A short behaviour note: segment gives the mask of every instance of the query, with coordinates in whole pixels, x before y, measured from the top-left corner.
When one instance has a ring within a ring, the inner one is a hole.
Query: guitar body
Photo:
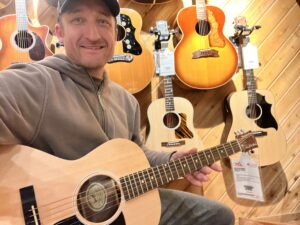
[[[142,224],[151,225],[158,224],[161,212],[159,195],[157,189],[152,190],[138,197],[125,202],[122,190],[120,196],[113,192],[114,187],[119,187],[119,177],[131,173],[150,167],[142,150],[135,144],[127,140],[119,139],[114,139],[102,145],[83,157],[77,160],[64,160],[35,149],[24,146],[2,146],[0,149],[0,197],[1,201],[0,210],[0,224],[5,225],[17,225],[25,224],[20,197],[20,189],[33,185],[34,197],[36,201],[37,209],[34,216],[30,207],[27,218],[34,224],[52,225],[57,224],[99,224],[138,225]],[[33,223],[35,216],[38,218],[39,223]],[[118,218],[123,218],[123,223],[115,219]],[[111,200],[120,200],[120,202],[115,202]]]
[[[111,80],[112,80],[124,87],[128,91],[133,94],[138,92],[142,90],[150,83],[154,73],[154,61],[153,54],[145,47],[143,45],[140,35],[142,24],[142,19],[140,15],[135,11],[131,9],[121,8],[120,16],[124,34],[121,40],[118,41],[115,48],[114,56],[124,56],[126,55],[132,57],[132,61],[128,62],[120,61],[115,62],[106,65],[106,69]]]
[[[260,131],[267,132],[266,136],[257,137],[258,148],[254,149],[254,153],[253,157],[257,159],[260,166],[264,166],[273,164],[281,160],[286,151],[286,139],[284,133],[278,125],[274,117],[275,114],[274,109],[274,97],[272,93],[266,90],[257,90],[257,99],[256,118],[252,118],[247,115],[248,105],[248,96],[247,91],[235,92],[228,96],[227,101],[228,108],[230,112],[231,121],[231,125],[227,140],[234,137],[234,132],[238,131],[242,129],[250,129],[253,131]]]
[[[0,52],[0,70],[4,69],[13,63],[23,62],[36,61],[43,59],[44,57],[52,55],[52,53],[45,44],[49,30],[48,26],[34,27],[28,24],[28,32],[24,32],[19,38],[22,39],[23,37],[26,41],[22,42],[19,41],[19,44],[17,44],[16,39],[18,39],[17,33],[16,19],[16,15],[7,15],[0,18],[0,37],[2,44]],[[28,43],[27,41],[30,40]]]
[[[150,125],[150,131],[146,141],[146,146],[153,150],[170,152],[183,150],[187,150],[193,148],[203,149],[203,145],[197,135],[193,125],[193,115],[194,113],[192,104],[188,100],[184,98],[178,97],[174,97],[174,104],[176,111],[166,112],[165,107],[165,98],[161,98],[156,100],[152,102],[148,108],[147,113]]]
[[[214,6],[206,6],[208,14],[208,19],[210,30],[208,34],[197,31],[198,23],[196,10],[196,6],[192,6],[181,9],[177,16],[177,22],[183,34],[182,38],[175,49],[175,66],[176,74],[180,81],[191,88],[202,89],[207,89],[216,88],[225,84],[229,81],[235,73],[238,60],[236,50],[229,40],[225,37],[222,30],[225,22],[225,16],[222,10]],[[203,56],[196,56],[196,58],[192,58],[194,53],[199,54],[204,54]],[[206,54],[215,54],[217,52],[218,56],[207,56]],[[199,28],[203,27],[203,23]]]

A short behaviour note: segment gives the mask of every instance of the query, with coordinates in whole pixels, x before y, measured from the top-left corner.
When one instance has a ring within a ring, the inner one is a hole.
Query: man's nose
[[[101,37],[101,33],[100,35],[99,29],[96,24],[88,24],[90,25],[86,25],[85,34],[86,37],[92,41],[99,40]]]

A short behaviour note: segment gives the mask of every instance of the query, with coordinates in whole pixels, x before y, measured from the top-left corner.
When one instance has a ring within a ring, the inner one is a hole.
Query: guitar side
[[[281,160],[286,151],[286,139],[282,129],[278,126],[274,116],[275,114],[274,97],[272,93],[267,90],[257,90],[257,94],[264,97],[265,102],[259,101],[258,102],[263,111],[262,115],[256,119],[252,119],[247,116],[246,109],[248,105],[248,98],[247,91],[235,92],[229,95],[227,99],[231,120],[231,124],[227,139],[228,140],[234,136],[234,132],[243,129],[250,129],[253,131],[258,131],[267,132],[266,136],[259,137],[257,138],[258,148],[254,149],[253,157],[259,160],[259,166],[264,166],[273,164]],[[263,126],[258,124],[257,120],[262,119]]]
[[[152,102],[148,108],[147,113],[150,125],[150,131],[146,141],[146,146],[153,150],[160,151],[165,151],[170,152],[190,149],[193,148],[203,149],[203,145],[201,140],[198,137],[194,128],[193,123],[193,118],[194,112],[192,104],[188,100],[184,98],[178,97],[174,97],[174,103],[176,111],[175,113],[180,117],[180,113],[183,117],[177,127],[173,128],[167,127],[164,123],[164,117],[167,113],[165,109],[165,98],[158,99]],[[168,147],[163,145],[162,143],[167,143],[167,142],[175,144]],[[184,142],[177,146],[176,147],[176,142]],[[180,132],[179,133],[176,138],[176,132]],[[184,133],[186,137],[182,137]]]
[[[37,204],[38,215],[42,224],[47,225],[52,225],[75,215],[85,224],[89,225],[94,224],[86,220],[81,216],[76,208],[76,194],[78,187],[87,177],[97,174],[107,175],[116,179],[123,175],[141,170],[150,166],[143,152],[138,146],[127,140],[119,139],[115,139],[100,146],[82,158],[70,161],[61,159],[35,149],[24,146],[4,146],[0,147],[0,198],[2,203],[0,206],[0,224],[7,225],[24,224],[24,220],[20,198],[19,189],[28,186],[33,185]],[[160,213],[160,201],[157,189],[144,193],[141,198],[136,198],[126,202],[122,201],[118,210],[111,218],[105,222],[98,222],[99,225],[109,224],[122,212],[127,225],[137,225],[144,224],[151,225],[159,223]]]
[[[0,27],[1,31],[0,38],[2,43],[2,47],[0,51],[0,70],[5,68],[9,66],[10,64],[20,62],[24,62],[35,61],[40,60],[47,56],[49,56],[53,54],[47,46],[46,47],[45,41],[47,38],[50,29],[46,26],[34,27],[28,24],[28,31],[32,33],[34,37],[35,41],[33,46],[29,49],[24,46],[20,47],[17,46],[14,40],[14,35],[17,31],[16,20],[16,15],[7,15],[0,18]]]
[[[130,62],[116,62],[106,65],[105,67],[108,72],[109,78],[122,86],[132,94],[136,93],[142,90],[150,83],[152,78],[154,74],[154,63],[153,54],[144,46],[140,36],[142,25],[142,19],[140,15],[134,10],[125,8],[121,8],[120,16],[126,16],[128,20],[120,25],[124,26],[125,36],[123,40],[117,41],[115,48],[114,55],[116,56],[125,55],[129,55],[133,57],[133,60]],[[140,45],[141,51],[139,54],[130,54],[131,49],[134,44]],[[127,48],[127,43],[131,42],[128,50],[123,50]],[[134,35],[135,40],[132,40],[132,35]]]
[[[175,49],[175,66],[176,74],[180,81],[191,88],[202,89],[209,89],[216,88],[225,84],[230,81],[236,70],[238,59],[236,51],[234,47],[228,39],[224,35],[222,30],[225,22],[225,16],[222,10],[214,6],[206,6],[207,10],[211,16],[216,21],[209,21],[211,29],[215,29],[214,34],[210,34],[212,38],[217,40],[219,38],[226,44],[222,47],[214,47],[210,45],[208,35],[204,36],[197,33],[196,28],[198,22],[196,14],[196,6],[191,6],[181,9],[177,16],[177,22],[183,34],[182,38]],[[218,52],[219,57],[208,57],[206,56],[193,59],[192,57],[194,52],[200,51],[205,49],[210,49]]]

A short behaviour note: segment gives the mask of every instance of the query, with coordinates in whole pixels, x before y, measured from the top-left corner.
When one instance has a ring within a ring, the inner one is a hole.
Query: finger
[[[210,167],[206,166],[202,168],[198,171],[206,175],[207,174],[209,174],[213,171]]]
[[[209,177],[207,175],[200,172],[195,172],[194,174],[193,172],[193,177],[197,180],[202,181],[200,182],[205,182],[209,180]]]
[[[221,172],[222,171],[222,167],[217,163],[212,163],[214,164],[210,165],[210,168],[218,172]]]
[[[200,186],[202,186],[202,182],[196,179],[191,175],[187,175],[186,178],[190,183],[196,186],[202,187]]]

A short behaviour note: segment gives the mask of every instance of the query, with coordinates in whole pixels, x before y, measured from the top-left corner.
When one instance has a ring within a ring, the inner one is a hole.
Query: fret
[[[188,173],[191,173],[193,171],[190,167],[190,162],[189,164],[188,158],[189,156],[183,158],[185,159],[185,160],[187,164],[186,164],[188,169]]]
[[[185,175],[189,173],[190,171],[185,162],[182,161],[186,161],[184,160],[186,159],[182,158],[178,160],[182,169],[182,170],[184,174]]]
[[[143,171],[139,171],[138,174],[139,181],[142,188],[142,192],[144,193],[148,191],[148,188],[147,183],[145,179]]]
[[[16,20],[17,27],[18,31],[27,31],[28,29],[28,19],[27,15],[26,4],[25,0],[16,0],[15,2]]]
[[[196,7],[197,19],[200,20],[207,20],[206,7],[205,1],[201,0],[197,0],[196,3]]]
[[[174,160],[174,163],[177,169],[179,176],[179,177],[183,177],[185,174],[183,167],[180,160]]]
[[[124,183],[126,184],[126,188],[128,191],[127,190],[128,196],[127,194],[128,198],[129,199],[134,198],[135,196],[133,192],[133,189],[132,185],[128,176],[125,176],[124,179]],[[124,187],[123,190],[124,192]],[[126,199],[126,194],[125,197]]]
[[[205,150],[205,154],[208,162],[208,165],[211,165],[214,161],[215,163],[215,161],[212,154],[211,149],[210,149],[206,151]]]
[[[159,166],[152,168],[154,169],[153,172],[154,170],[154,175],[157,179],[158,177],[157,181],[157,185],[160,186],[164,184],[163,177],[161,175],[159,168]]]
[[[169,166],[170,164],[170,170],[172,171],[176,171],[176,174],[173,175],[174,179],[174,180],[180,177],[183,177],[179,174],[175,161],[170,161]],[[177,174],[177,175],[175,178],[174,175],[175,175]]]
[[[137,185],[135,181],[134,176],[135,175],[131,174],[129,176],[129,180],[132,188],[133,196],[135,197],[139,195],[138,191],[136,187],[137,187]]]
[[[154,170],[153,166],[152,168],[150,168],[152,172],[152,174],[150,178],[151,178],[151,181],[155,181],[155,183],[154,187],[159,187],[159,184],[156,176]]]
[[[193,158],[195,158],[194,161],[196,164],[197,168],[199,168],[203,167],[202,161],[201,160],[199,156],[199,154],[192,155]]]
[[[148,190],[152,190],[154,188],[151,177],[149,173],[150,169],[146,169],[145,171],[144,169],[144,177],[147,184],[147,186]],[[149,186],[150,183],[151,186]]]

